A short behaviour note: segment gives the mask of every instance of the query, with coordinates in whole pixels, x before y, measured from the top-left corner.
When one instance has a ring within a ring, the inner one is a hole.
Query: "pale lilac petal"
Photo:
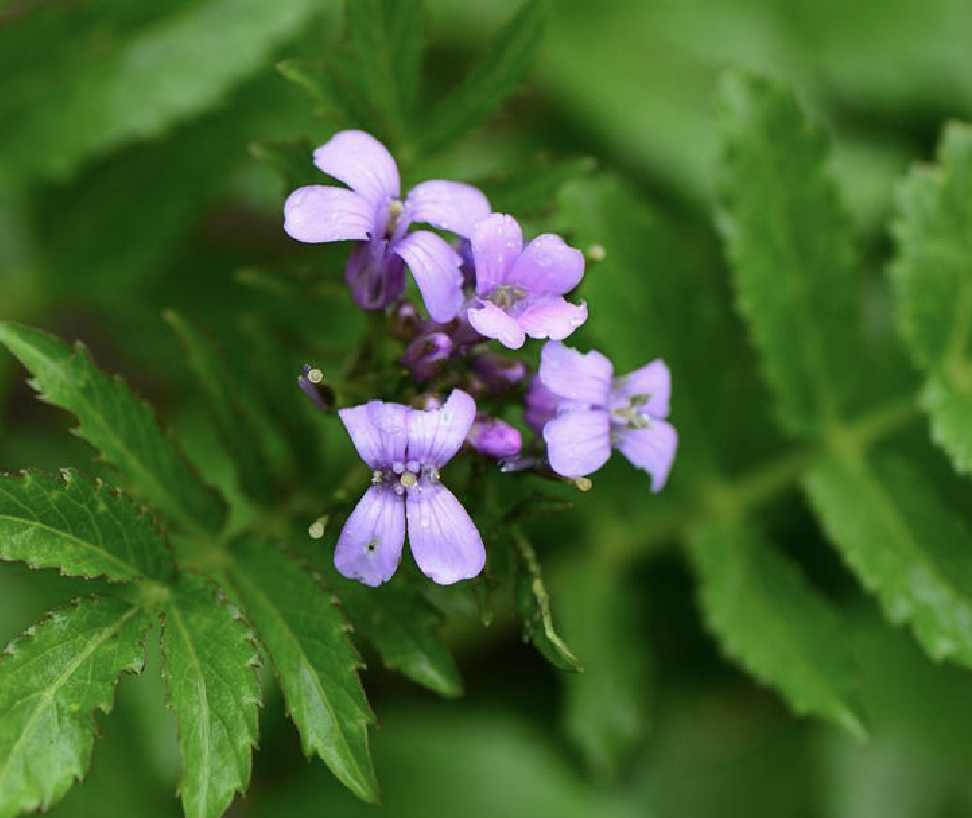
[[[345,577],[356,580],[373,587],[384,583],[394,575],[400,561],[405,535],[405,499],[386,486],[372,486],[365,493],[346,522],[339,537],[334,556],[335,567]]]
[[[405,463],[408,438],[408,425],[410,409],[403,405],[375,400],[352,408],[342,409],[338,413],[362,460],[373,469],[384,469],[396,463]]]
[[[615,380],[612,396],[614,402],[626,403],[634,396],[647,396],[647,400],[641,408],[653,418],[666,418],[670,411],[671,377],[667,365],[659,358],[643,367]]]
[[[584,354],[555,341],[550,341],[542,349],[539,376],[544,385],[558,396],[591,406],[606,406],[609,399],[613,370],[611,362],[601,353],[594,351]]]
[[[667,421],[657,420],[651,422],[649,427],[642,429],[625,429],[617,434],[617,447],[630,462],[637,467],[643,469],[651,475],[651,491],[657,493],[664,487],[673,463],[677,447],[677,432]]]
[[[410,234],[395,245],[395,251],[409,267],[422,295],[427,310],[434,321],[444,323],[455,317],[463,303],[461,256],[439,236],[429,231],[418,231]]]
[[[571,477],[585,476],[600,469],[609,459],[611,451],[610,417],[605,409],[578,409],[562,413],[544,426],[543,435],[547,445],[549,462],[552,469],[562,476]]]
[[[421,571],[438,584],[446,585],[477,576],[483,569],[486,557],[484,545],[477,528],[457,498],[441,484],[423,484],[420,488],[409,492],[406,500],[409,539],[411,551]]]
[[[543,294],[562,295],[575,288],[580,282],[584,273],[584,256],[580,251],[567,245],[560,236],[552,234],[542,234],[530,242],[513,264],[506,279],[507,283],[519,286],[533,294]]]
[[[550,339],[559,341],[568,337],[587,320],[588,313],[586,303],[574,304],[566,300],[561,296],[555,295],[531,299],[516,317],[519,324],[530,337],[536,339]]]
[[[472,231],[470,238],[476,273],[476,292],[480,295],[487,295],[503,283],[514,261],[522,251],[522,232],[518,223],[510,216],[502,214],[492,214],[476,224]]]
[[[533,376],[524,399],[524,420],[537,435],[542,434],[543,428],[547,423],[556,416],[559,404],[561,399],[545,386],[538,376]]]
[[[367,310],[380,310],[401,297],[405,288],[404,262],[399,256],[386,253],[387,241],[383,239],[374,240],[357,245],[349,255],[345,271],[345,277],[351,291],[353,301],[361,308]]]
[[[408,461],[416,461],[421,464],[442,467],[453,457],[462,445],[475,418],[476,409],[475,402],[468,394],[461,390],[454,389],[445,404],[434,410],[410,410],[408,425]]]
[[[314,163],[322,171],[346,184],[364,198],[371,206],[373,215],[377,206],[387,200],[400,197],[400,183],[397,165],[385,146],[369,134],[358,130],[345,130],[337,133],[326,143],[314,151]]]
[[[488,200],[482,192],[471,185],[449,181],[433,180],[418,184],[410,191],[405,202],[404,218],[411,222],[427,223],[466,238],[470,236],[475,225],[490,214],[491,208]]]
[[[497,340],[508,348],[514,349],[522,348],[527,334],[516,320],[491,302],[482,302],[481,306],[470,308],[467,312],[467,318],[470,324],[480,335]]]
[[[363,197],[352,191],[328,186],[313,185],[298,188],[289,195],[284,206],[284,229],[293,238],[301,242],[317,243],[347,240],[366,240],[374,228],[374,209]]]

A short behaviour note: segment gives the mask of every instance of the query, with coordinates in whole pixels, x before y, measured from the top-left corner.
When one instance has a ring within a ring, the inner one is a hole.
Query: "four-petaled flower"
[[[463,444],[477,413],[474,400],[462,390],[454,390],[443,406],[433,410],[418,410],[399,404],[374,401],[338,412],[361,458],[373,471],[372,483],[348,519],[340,535],[335,552],[335,566],[342,575],[375,587],[391,578],[400,562],[407,526],[411,551],[421,571],[438,584],[450,584],[479,575],[485,563],[485,549],[477,528],[459,501],[440,481],[439,470],[449,462]]]
[[[610,457],[612,444],[635,466],[651,475],[651,490],[656,493],[664,487],[677,449],[677,432],[667,421],[671,389],[670,372],[662,360],[655,360],[630,374],[615,378],[611,362],[597,350],[584,354],[556,342],[548,342],[542,350],[539,378],[543,386],[558,398],[557,416],[544,425],[543,434],[548,450],[548,459],[553,470],[566,477],[580,477],[598,470]]]
[[[493,214],[474,225],[470,238],[475,270],[477,297],[467,313],[469,322],[481,335],[498,340],[508,348],[519,349],[527,337],[563,340],[587,319],[586,304],[574,305],[562,297],[579,284],[584,274],[584,258],[581,252],[567,245],[559,236],[548,234],[539,235],[524,248],[521,227],[511,216],[500,214]]]
[[[402,202],[398,167],[385,146],[364,131],[349,130],[339,132],[313,152],[314,164],[322,171],[346,184],[351,189],[319,185],[298,188],[286,199],[284,229],[298,241],[316,243],[349,240],[360,242],[347,260],[346,275],[354,301],[363,309],[380,310],[400,297],[405,288],[404,265],[412,272],[430,316],[439,323],[451,320],[463,305],[461,257],[444,239],[430,231],[407,232],[412,223],[425,223],[468,238],[476,222],[490,213],[489,200],[476,188],[466,184],[436,180],[417,184]]]

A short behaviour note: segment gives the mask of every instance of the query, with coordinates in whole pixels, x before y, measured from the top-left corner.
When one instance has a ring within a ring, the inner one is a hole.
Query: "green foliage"
[[[516,575],[516,607],[523,624],[525,635],[548,661],[562,670],[581,671],[583,666],[555,629],[549,598],[543,579],[539,561],[532,546],[522,533],[516,532],[516,547],[520,562],[520,568]]]
[[[0,117],[17,126],[6,128],[0,144],[0,174],[23,177],[33,174],[61,177],[71,174],[89,155],[101,153],[128,139],[158,135],[177,122],[198,113],[219,101],[233,85],[256,69],[267,55],[308,21],[318,8],[314,0],[287,0],[271,6],[258,0],[205,0],[150,23],[129,39],[112,41],[109,54],[93,61],[90,54],[59,54],[41,75],[58,94],[41,107],[31,95],[0,93],[7,100]],[[9,83],[37,82],[30,72],[3,77]],[[218,41],[221,52],[233,58],[212,61],[206,58]]]
[[[972,668],[972,528],[939,497],[922,472],[901,459],[836,456],[819,464],[807,477],[807,490],[829,536],[864,587],[876,595],[890,621],[910,624],[919,642],[936,661],[947,658]]]
[[[234,546],[229,578],[272,661],[283,690],[289,713],[299,730],[305,755],[317,754],[350,790],[369,802],[377,802],[378,788],[368,749],[367,727],[375,720],[356,672],[363,664],[348,636],[349,627],[338,608],[335,599],[325,592],[318,578],[275,547],[245,540]]]
[[[866,733],[853,693],[854,675],[851,656],[841,638],[842,622],[840,615],[810,584],[791,561],[776,551],[752,526],[731,522],[715,523],[700,529],[691,540],[691,553],[700,581],[700,602],[708,628],[716,635],[726,653],[762,682],[778,690],[798,714],[815,714],[834,722],[860,738]]]
[[[34,376],[32,383],[45,400],[74,414],[79,422],[77,433],[94,446],[109,463],[121,470],[133,488],[187,529],[204,527],[215,531],[222,525],[226,511],[222,500],[204,484],[181,455],[174,442],[161,431],[150,407],[135,396],[120,378],[108,376],[97,369],[83,346],[79,344],[73,351],[58,339],[37,330],[6,322],[0,324],[0,340]]]
[[[251,632],[241,620],[240,613],[224,601],[217,604],[215,588],[205,580],[186,575],[173,589],[163,608],[164,626],[162,642],[164,670],[170,705],[179,724],[179,743],[183,764],[180,791],[186,818],[216,818],[228,808],[236,792],[245,790],[249,783],[252,751],[257,741],[260,689],[255,670],[259,661]]]
[[[568,736],[583,755],[590,769],[602,780],[616,780],[632,753],[646,737],[650,728],[649,705],[651,694],[647,657],[647,633],[639,625],[644,612],[640,610],[637,588],[618,565],[602,560],[577,559],[557,579],[555,586],[560,607],[562,631],[584,664],[584,672],[570,675],[565,681],[564,723]]]
[[[818,431],[846,410],[856,371],[848,365],[848,350],[860,347],[857,311],[857,264],[850,223],[826,167],[827,143],[822,133],[808,123],[792,94],[761,78],[732,74],[723,87],[725,147],[721,226],[734,271],[739,309],[748,321],[769,382],[775,394],[779,416],[788,431],[804,436]]]
[[[59,568],[63,574],[88,578],[104,576],[112,580],[126,581],[141,578],[164,579],[172,573],[173,565],[160,531],[146,510],[138,507],[129,499],[99,481],[93,481],[65,468],[57,478],[34,471],[0,478],[0,559],[24,561],[33,568]]]
[[[73,607],[51,613],[47,619],[8,646],[0,662],[0,814],[6,818],[23,811],[47,808],[64,796],[70,786],[85,774],[89,764],[96,728],[93,711],[110,712],[118,679],[123,672],[139,673],[143,665],[142,641],[152,621],[138,608],[117,598],[81,599]]]
[[[972,339],[972,147],[972,127],[954,123],[945,130],[939,150],[939,166],[914,169],[900,189],[895,234],[898,252],[891,270],[901,329],[916,363],[929,377],[924,403],[931,416],[932,438],[951,456],[958,471],[972,473]]]
[[[419,149],[425,153],[440,149],[477,126],[503,102],[522,83],[536,53],[544,31],[548,13],[546,0],[526,0],[517,13],[494,37],[485,57],[429,115],[430,127],[424,128],[419,141]]]

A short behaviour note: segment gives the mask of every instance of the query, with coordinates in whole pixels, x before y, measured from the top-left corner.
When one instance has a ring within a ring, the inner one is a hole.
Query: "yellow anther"
[[[400,482],[403,487],[407,489],[413,488],[418,482],[418,477],[412,471],[405,471],[400,478]]]
[[[316,368],[312,368],[307,374],[307,380],[314,384],[321,384],[324,380],[324,374],[321,369]]]

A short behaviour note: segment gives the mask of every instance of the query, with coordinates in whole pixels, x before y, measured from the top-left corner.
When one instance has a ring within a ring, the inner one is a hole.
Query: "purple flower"
[[[610,457],[612,444],[635,466],[645,470],[651,477],[651,490],[656,493],[664,487],[677,449],[677,432],[667,421],[671,389],[670,372],[662,360],[656,360],[625,376],[614,378],[612,363],[596,350],[583,354],[556,342],[548,342],[542,350],[539,377],[545,387],[559,399],[557,416],[544,425],[543,434],[547,444],[549,461],[553,470],[566,477],[580,477],[598,470]]]
[[[414,378],[420,382],[429,380],[437,374],[446,360],[451,356],[453,349],[453,342],[449,335],[441,331],[437,331],[418,336],[406,349],[400,360],[402,364],[410,370]]]
[[[499,459],[512,457],[520,453],[522,442],[520,431],[503,420],[485,415],[479,415],[471,426],[467,439],[473,449],[485,455]]]
[[[563,340],[587,320],[586,304],[575,305],[565,300],[562,296],[578,285],[584,274],[584,258],[581,252],[568,246],[559,236],[548,234],[539,235],[524,248],[521,227],[511,216],[500,214],[493,214],[474,225],[470,238],[476,276],[476,300],[468,312],[469,323],[483,336],[496,339],[509,348],[519,349],[527,337]]]
[[[460,449],[477,413],[472,397],[456,389],[440,409],[418,410],[399,404],[376,401],[338,412],[361,458],[373,469],[372,483],[344,525],[335,550],[335,566],[342,575],[375,587],[391,578],[400,562],[407,524],[411,551],[421,571],[438,584],[450,584],[479,575],[485,563],[485,549],[477,528],[459,501],[440,481],[439,472]]]
[[[556,416],[560,399],[543,384],[539,376],[535,374],[531,381],[524,399],[524,421],[538,435],[542,435],[544,426]]]
[[[475,223],[490,213],[489,201],[476,187],[448,181],[427,181],[414,187],[403,202],[400,197],[400,181],[397,166],[387,149],[373,137],[359,130],[340,131],[312,154],[318,169],[346,184],[348,188],[315,185],[298,188],[286,199],[284,230],[298,241],[316,243],[349,240],[358,242],[347,263],[346,275],[355,303],[367,310],[382,309],[403,294],[405,264],[411,270],[430,316],[442,323],[453,318],[463,305],[461,257],[444,239],[429,231],[407,232],[412,223],[423,222],[468,238]]]

